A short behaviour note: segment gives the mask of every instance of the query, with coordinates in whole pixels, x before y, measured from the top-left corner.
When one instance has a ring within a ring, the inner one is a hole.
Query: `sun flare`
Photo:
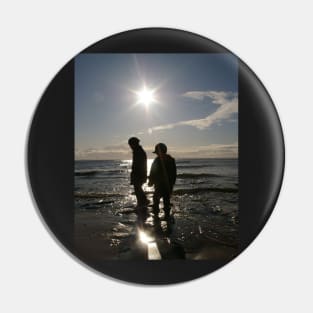
[[[137,99],[137,103],[142,104],[146,107],[149,107],[152,103],[156,102],[155,94],[155,90],[147,88],[148,87],[144,86],[143,89],[137,92],[136,91]]]

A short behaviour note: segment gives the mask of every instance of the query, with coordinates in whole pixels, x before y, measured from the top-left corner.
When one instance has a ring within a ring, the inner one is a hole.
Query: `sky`
[[[153,158],[152,150],[159,141],[168,145],[168,153],[177,158],[236,158],[238,153],[238,65],[236,57],[231,54],[192,53],[188,54],[115,54],[104,53],[102,54],[80,54],[75,59],[75,159],[99,160],[104,159],[131,159],[131,152],[127,143],[129,137],[134,136],[138,137],[149,158]],[[148,104],[144,102],[140,92],[145,88],[152,96]]]

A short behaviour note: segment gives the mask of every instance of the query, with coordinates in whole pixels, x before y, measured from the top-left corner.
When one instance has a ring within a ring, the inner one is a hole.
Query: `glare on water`
[[[127,159],[129,160],[123,160],[121,165],[120,163],[121,168],[122,167],[126,167],[127,168],[127,172],[130,173],[131,171],[132,160]],[[150,171],[153,161],[154,160],[150,158],[148,159],[147,160],[147,175],[149,176]],[[143,189],[146,191],[152,191],[153,189],[153,187],[149,187],[148,184],[148,182],[147,182],[143,185]]]
[[[141,229],[138,229],[138,237],[140,244],[146,246],[147,250],[147,255],[149,260],[161,260],[162,258],[156,242],[156,239],[149,235],[148,233]],[[123,160],[121,165],[120,166],[126,167],[128,172],[131,172],[131,168],[132,160]],[[147,159],[147,174],[149,175],[150,171],[153,161],[153,159]],[[153,187],[148,187],[148,183],[144,183],[143,187],[145,191],[149,191],[153,190]]]
[[[120,166],[126,166],[128,168],[128,172],[132,171],[131,170],[131,168],[132,160],[128,159],[129,160],[125,160],[121,161],[124,163],[120,164]],[[154,160],[150,158],[148,159],[147,160],[147,170],[149,176],[150,171],[153,161]]]

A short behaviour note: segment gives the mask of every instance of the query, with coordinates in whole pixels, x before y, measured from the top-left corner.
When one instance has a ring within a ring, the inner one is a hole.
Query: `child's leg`
[[[158,190],[156,188],[155,191],[153,195],[153,212],[154,214],[158,214],[160,210],[159,209],[160,198],[160,194]]]
[[[163,198],[164,208],[165,216],[169,216],[170,214],[170,208],[171,210],[170,203],[170,194],[167,192],[163,194]]]

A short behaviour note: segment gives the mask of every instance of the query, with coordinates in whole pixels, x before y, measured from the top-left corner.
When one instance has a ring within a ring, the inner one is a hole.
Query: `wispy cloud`
[[[190,91],[183,94],[182,96],[188,98],[200,101],[206,98],[211,99],[212,103],[217,105],[217,109],[211,114],[203,118],[176,122],[177,123],[166,124],[153,127],[149,129],[149,132],[162,130],[171,129],[178,126],[186,125],[195,127],[199,129],[203,129],[208,128],[214,124],[224,120],[230,119],[233,115],[233,114],[238,112],[238,94],[233,92],[217,91]]]
[[[121,144],[110,145],[100,148],[78,149],[75,150],[75,159],[87,159],[92,160],[113,159],[126,159],[130,157],[131,155],[128,144],[121,143]]]
[[[237,142],[232,144],[213,144],[202,146],[195,146],[191,147],[188,149],[173,149],[173,155],[178,155],[179,157],[188,158],[237,158],[238,156],[238,146]]]

